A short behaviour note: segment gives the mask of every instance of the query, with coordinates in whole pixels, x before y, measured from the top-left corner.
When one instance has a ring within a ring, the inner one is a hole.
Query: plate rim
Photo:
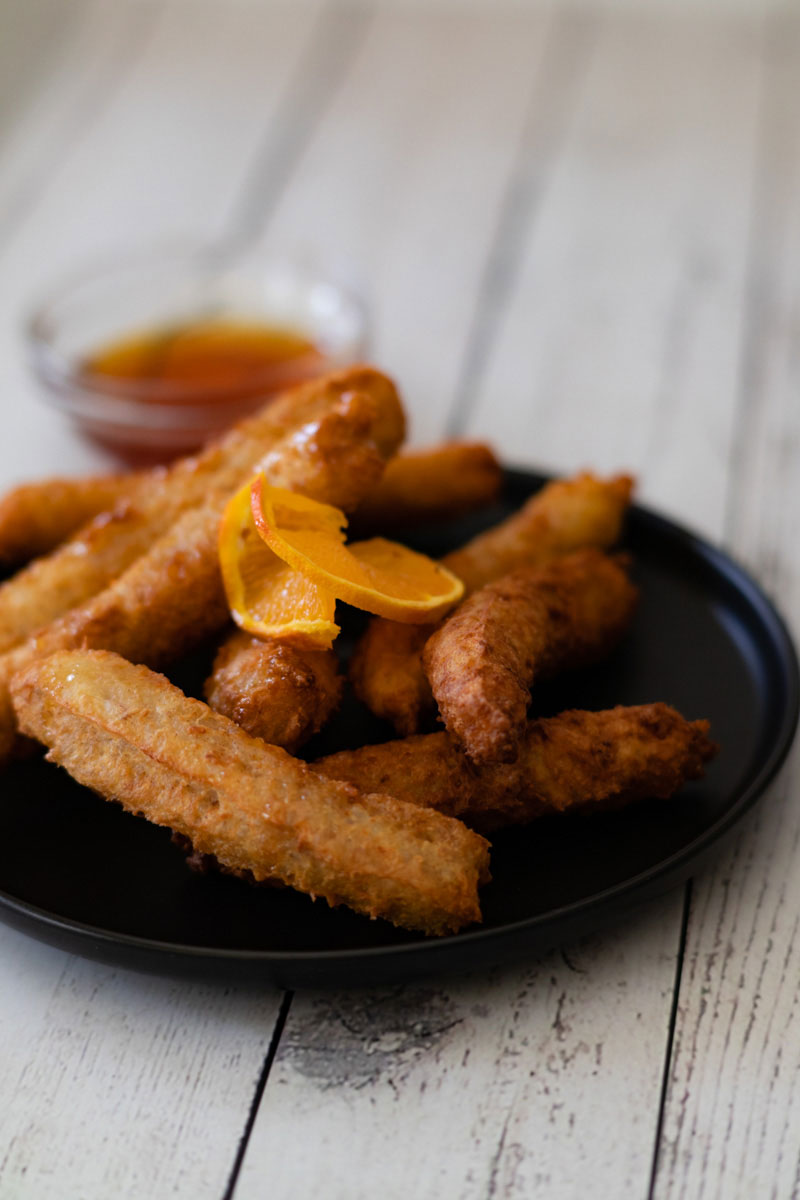
[[[612,911],[627,908],[641,888],[663,885],[662,892],[689,872],[685,869],[701,859],[726,836],[760,798],[785,761],[794,740],[800,716],[800,660],[788,624],[763,587],[733,555],[686,526],[638,501],[631,505],[628,518],[652,528],[713,570],[716,577],[724,579],[758,616],[760,631],[767,634],[775,664],[779,667],[786,693],[781,722],[758,769],[733,803],[703,832],[659,862],[620,882],[565,905],[490,928],[477,928],[435,939],[420,937],[396,945],[310,950],[262,950],[166,941],[110,930],[45,910],[0,888],[0,916],[10,924],[57,946],[56,933],[85,957],[113,958],[121,964],[168,976],[177,963],[213,966],[223,967],[262,968],[261,978],[277,978],[283,968],[305,968],[305,975],[314,975],[314,969],[332,963],[344,969],[349,961],[361,967],[371,962],[415,965],[413,975],[442,973],[462,967],[450,960],[469,955],[469,948],[489,942],[523,944],[526,940],[535,945],[544,929],[552,929],[551,946],[559,943],[561,932],[589,915],[597,928]],[[503,466],[504,485],[532,490],[557,476],[534,468]],[[152,962],[122,961],[125,949],[150,958]],[[395,978],[412,978],[412,972],[402,971]],[[329,982],[324,977],[313,980],[316,986]],[[100,947],[112,953],[98,954]]]

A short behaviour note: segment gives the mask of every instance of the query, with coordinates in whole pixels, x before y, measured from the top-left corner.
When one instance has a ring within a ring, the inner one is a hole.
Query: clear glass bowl
[[[149,379],[121,379],[87,372],[84,365],[93,353],[131,335],[212,319],[289,329],[306,337],[321,352],[310,374],[362,359],[366,346],[366,305],[353,288],[303,261],[269,259],[256,253],[233,255],[207,249],[171,248],[100,265],[60,285],[31,316],[26,331],[33,369],[50,401],[89,436],[130,460],[163,461],[194,449],[275,394],[285,385],[285,367],[258,377],[259,392],[245,397],[221,394],[189,384]]]

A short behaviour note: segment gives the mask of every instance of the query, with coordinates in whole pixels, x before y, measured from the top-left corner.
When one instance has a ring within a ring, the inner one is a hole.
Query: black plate
[[[529,828],[495,836],[492,857],[493,882],[483,893],[484,925],[454,937],[427,941],[286,890],[249,887],[231,878],[191,874],[166,831],[127,815],[72,782],[65,773],[40,761],[22,764],[4,774],[0,822],[0,912],[8,922],[69,951],[152,971],[268,980],[284,986],[376,984],[521,958],[593,927],[625,907],[663,891],[683,877],[762,793],[789,749],[798,715],[798,656],[783,623],[759,587],[724,554],[665,519],[635,507],[625,541],[634,554],[642,601],[631,635],[607,664],[535,691],[534,711],[543,716],[568,707],[601,708],[619,704],[666,700],[690,718],[708,717],[722,750],[704,779],[668,802],[647,802],[613,815],[544,819]],[[494,510],[414,539],[419,548],[440,554],[518,506],[544,479],[528,473],[508,472],[505,502]],[[311,757],[339,746],[386,739],[390,732],[350,699],[337,722],[308,750]],[[189,690],[196,690],[208,664],[201,655],[174,675]]]

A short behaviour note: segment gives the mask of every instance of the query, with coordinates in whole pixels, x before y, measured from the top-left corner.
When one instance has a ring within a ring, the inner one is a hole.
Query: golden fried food
[[[443,562],[463,580],[469,593],[521,566],[542,564],[583,547],[609,548],[618,541],[633,487],[634,480],[628,475],[620,475],[604,481],[585,471],[571,479],[557,480],[545,486],[507,519],[446,556]]]
[[[350,522],[350,537],[363,537],[455,518],[493,503],[500,491],[503,472],[491,448],[484,443],[452,441],[436,446],[404,451],[389,463],[386,470]],[[156,469],[79,478],[51,478],[19,485],[0,499],[0,566],[13,567],[50,552],[96,516],[111,511],[167,473],[165,467]],[[269,474],[270,453],[262,461],[262,468]]]
[[[476,591],[430,636],[423,650],[423,665],[445,727],[455,742],[476,765],[515,761],[524,732],[531,685],[561,671],[589,665],[605,656],[617,643],[632,619],[638,594],[621,563],[592,548],[569,554],[544,566],[521,568]]]
[[[229,616],[216,558],[218,509],[214,505],[185,512],[155,544],[106,589],[47,626],[44,630],[0,657],[0,764],[23,748],[19,743],[9,691],[10,680],[18,670],[59,650],[78,647],[111,649],[128,658],[159,666],[177,657],[224,626]]]
[[[13,680],[13,697],[22,730],[49,747],[48,758],[66,768],[78,782],[190,840],[197,852],[213,855],[231,870],[251,872],[257,881],[272,877],[333,905],[343,903],[371,917],[383,917],[400,926],[436,935],[452,932],[481,919],[476,887],[488,876],[488,843],[457,821],[381,795],[361,795],[353,786],[326,779],[281,749],[265,745],[199,701],[187,698],[164,678],[107,652],[71,651],[34,663]]]
[[[205,683],[204,694],[211,708],[229,718],[252,735],[270,744],[294,752],[323,727],[339,706],[344,682],[339,672],[337,658],[333,650],[308,650],[274,639],[262,640],[237,630],[224,641],[214,661],[212,673]]]
[[[502,482],[502,469],[491,448],[484,443],[452,441],[432,447],[403,451],[391,461],[378,485],[366,498],[349,524],[352,538],[382,534],[451,519],[490,504],[498,497]]]
[[[180,655],[227,624],[228,612],[218,559],[217,538],[220,517],[229,494],[217,491],[206,497],[205,505],[187,510],[154,544],[105,589],[73,609],[0,658],[0,763],[13,753],[16,739],[14,718],[8,695],[10,676],[25,665],[59,649],[82,647],[113,650],[134,661],[158,667]],[[338,405],[304,426],[300,443],[288,436],[286,458],[273,461],[272,470],[286,488],[315,491],[316,497],[336,505],[344,498],[353,501],[358,479],[366,489],[374,478],[374,467],[380,468],[381,456],[375,444],[376,427],[383,417],[380,406],[356,392],[342,396]],[[335,432],[338,447],[333,454],[331,430]],[[329,471],[332,459],[337,465],[336,472]]]
[[[361,790],[384,792],[404,801],[440,811],[485,832],[511,825],[523,825],[545,814],[572,811],[595,811],[618,808],[639,799],[668,798],[687,782],[702,776],[705,765],[718,751],[708,736],[708,721],[688,721],[663,702],[631,707],[620,706],[601,712],[569,711],[554,717],[528,722],[516,763],[474,768],[445,732],[423,735],[329,755],[312,763],[315,770],[333,779],[349,782]]]
[[[354,510],[379,484],[389,458],[398,444],[393,440],[386,442],[379,438],[379,426],[383,419],[383,405],[366,391],[346,391],[322,416],[306,421],[298,430],[278,441],[258,462],[257,469],[263,473],[270,485],[302,492],[305,496],[337,507],[348,513]]]
[[[356,394],[375,404],[371,436],[382,459],[394,454],[404,434],[404,416],[394,385],[384,376],[370,367],[353,367],[321,377],[273,400],[258,413],[244,421],[198,456],[180,460],[167,470],[151,472],[144,485],[112,512],[101,514],[49,556],[35,561],[0,588],[0,652],[7,650],[43,626],[98,593],[150,547],[184,511],[206,502],[210,492],[235,492],[268,454],[271,471],[293,448],[305,462],[309,458],[304,441],[319,434],[319,419]],[[349,506],[354,502],[349,480],[339,481],[337,497],[343,488]],[[325,462],[322,471],[330,479],[331,466]],[[316,462],[323,462],[323,454],[315,453]],[[309,494],[325,493],[321,486]],[[281,454],[271,453],[282,443]],[[377,482],[374,473],[368,482]]]
[[[524,565],[539,565],[586,546],[609,547],[617,541],[634,482],[627,475],[604,481],[583,473],[573,479],[553,482],[529,499],[519,511],[442,559],[443,564],[465,582],[467,594]],[[392,722],[399,733],[407,735],[417,732],[423,717],[432,707],[432,698],[421,660],[422,650],[432,631],[430,627],[409,627],[376,618],[369,623],[351,661],[350,676],[358,695],[376,715]]]
[[[119,502],[128,498],[144,476],[132,473],[76,478],[53,478],[16,487],[0,499],[0,566],[13,567],[49,552],[98,514],[114,510]]]

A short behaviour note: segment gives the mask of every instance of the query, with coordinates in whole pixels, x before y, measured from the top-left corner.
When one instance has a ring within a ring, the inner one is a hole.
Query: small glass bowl
[[[259,381],[260,392],[245,397],[224,395],[173,380],[123,379],[87,372],[84,367],[90,355],[128,336],[213,319],[283,328],[306,337],[320,353],[308,376],[361,359],[366,347],[366,313],[363,301],[352,288],[302,261],[266,259],[257,253],[232,255],[209,249],[178,249],[172,248],[97,266],[62,284],[30,317],[26,331],[32,366],[49,400],[89,436],[129,461],[163,461],[193,450],[284,388],[286,363]]]

